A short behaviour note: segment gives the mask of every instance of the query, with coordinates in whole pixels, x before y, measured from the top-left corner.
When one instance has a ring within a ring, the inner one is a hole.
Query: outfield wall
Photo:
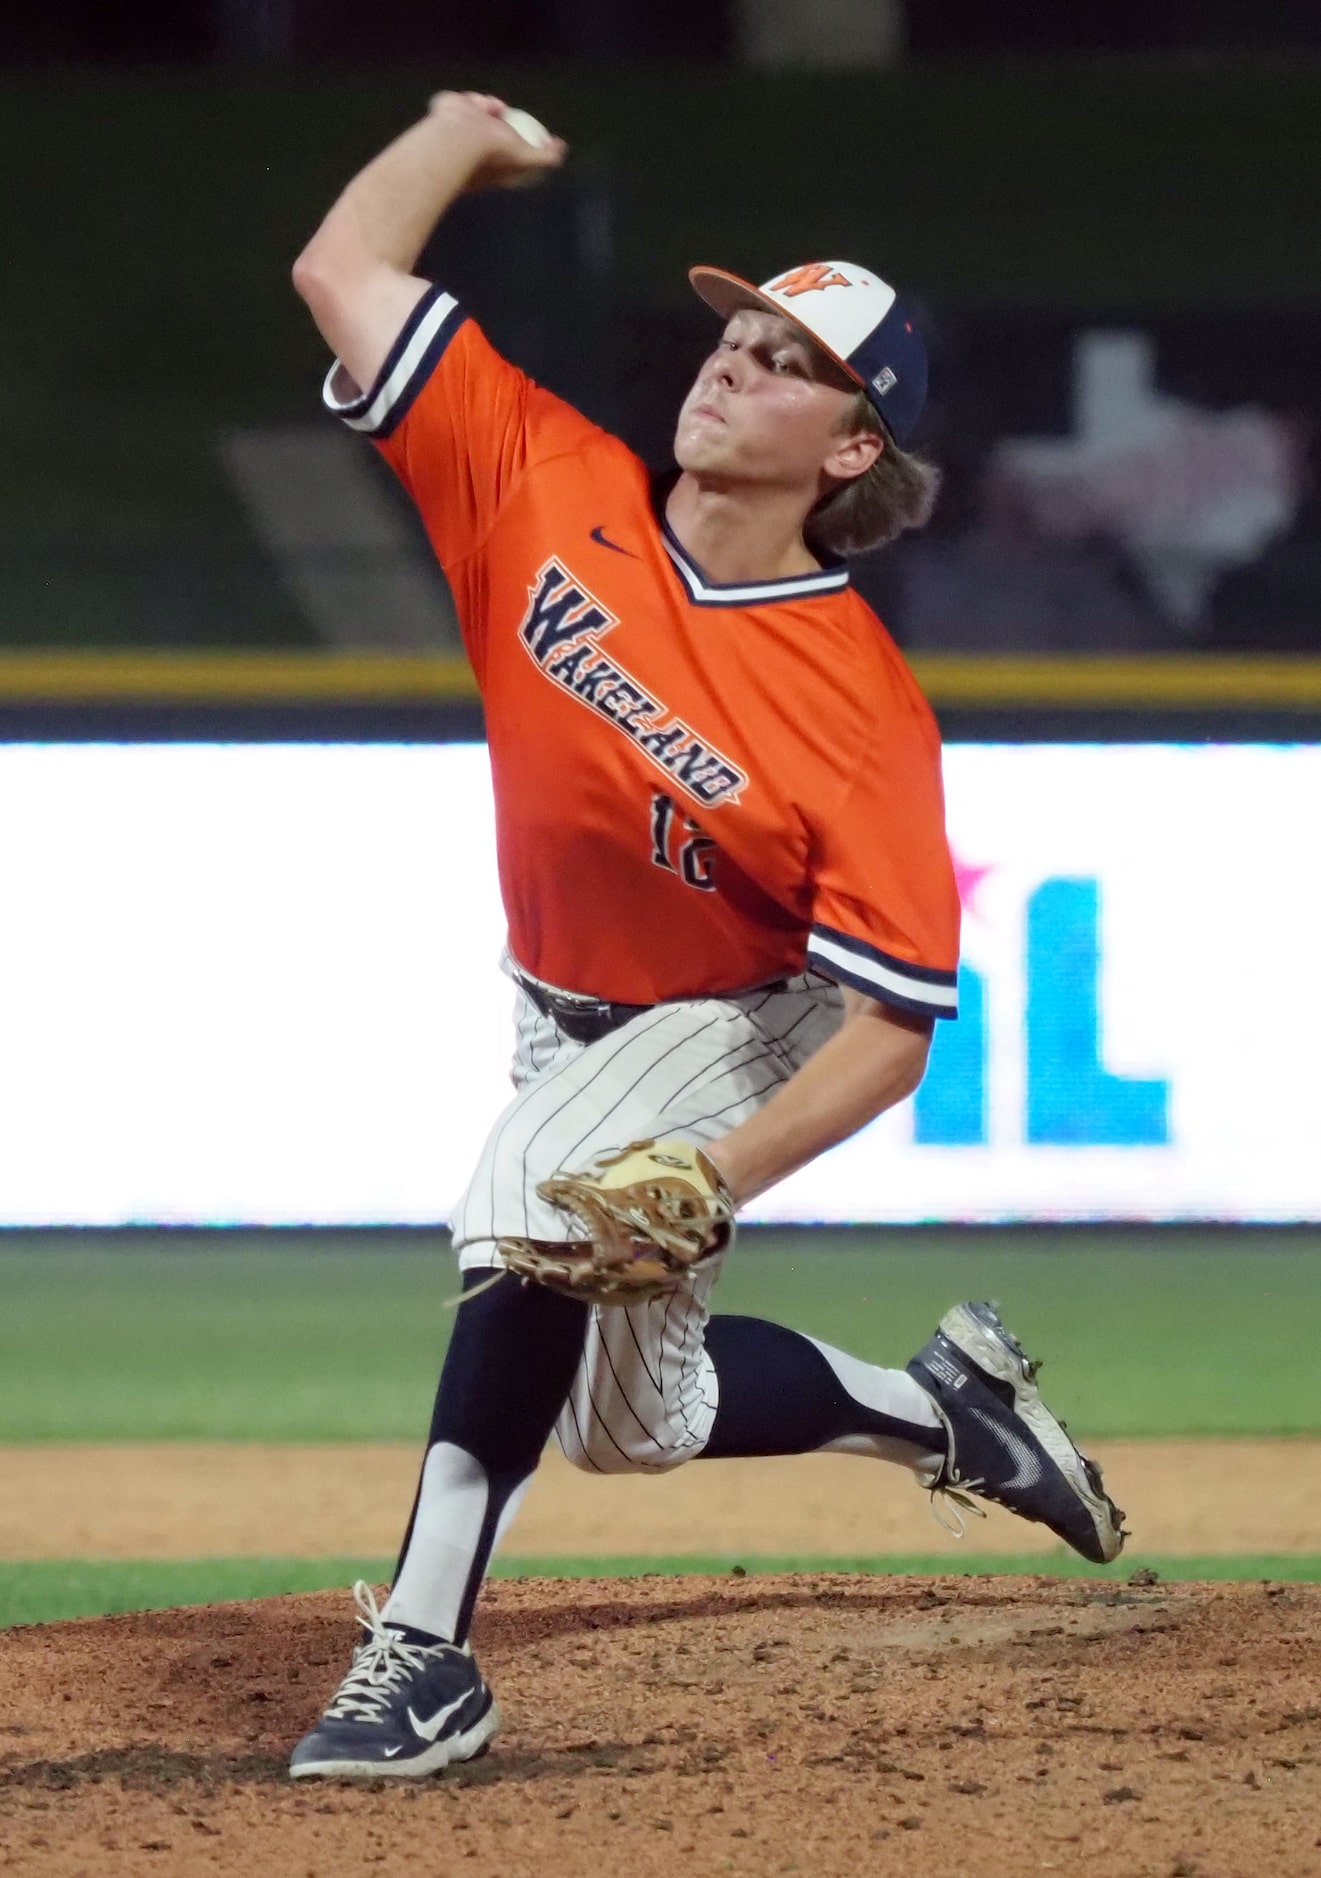
[[[502,937],[486,750],[480,744],[83,744],[0,745],[0,859],[10,907],[0,932],[5,1049],[0,1078],[0,1224],[17,1225],[431,1223],[445,1218],[507,1093],[512,990],[498,968]],[[964,903],[963,1018],[941,1028],[928,1078],[916,1098],[764,1198],[752,1216],[778,1221],[1321,1220],[1313,1065],[1321,1049],[1321,998],[1307,948],[1321,921],[1321,885],[1298,840],[1321,816],[1321,745],[950,745],[946,752],[949,821]]]
[[[933,349],[933,399],[924,440],[948,471],[941,529],[971,521],[987,433],[1039,437],[1068,431],[1068,359],[1079,324],[1136,327],[1156,338],[1161,390],[1213,413],[1256,404],[1314,432],[1315,307],[1321,303],[1321,76],[1313,65],[1262,62],[915,67],[889,74],[782,76],[714,70],[304,70],[296,73],[48,71],[0,76],[0,242],[6,261],[0,343],[9,361],[0,510],[0,646],[314,647],[321,634],[233,472],[234,444],[289,426],[316,434],[324,349],[288,280],[291,261],[346,178],[446,81],[495,86],[565,132],[574,147],[568,184],[461,206],[427,258],[518,362],[624,432],[645,453],[668,446],[674,409],[710,334],[685,279],[700,259],[765,276],[790,261],[824,253],[869,256],[922,305]],[[1261,620],[1263,650],[1314,647],[1315,527],[1210,643],[1244,645],[1241,619]],[[1072,589],[1057,638],[1066,647],[1182,650],[1191,620],[1170,625],[1115,578],[1104,583],[1105,638]],[[1213,452],[1197,487],[1234,480],[1242,449]],[[904,625],[892,572],[876,603],[891,625]],[[976,556],[952,616],[966,617],[981,587]],[[1232,532],[1213,515],[1211,541]]]

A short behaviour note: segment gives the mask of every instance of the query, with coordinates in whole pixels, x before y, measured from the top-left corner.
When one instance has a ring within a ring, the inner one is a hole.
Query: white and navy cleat
[[[1099,1467],[1082,1454],[1041,1399],[1035,1380],[1039,1365],[1030,1361],[990,1303],[964,1302],[947,1312],[934,1336],[906,1368],[932,1400],[946,1428],[949,1449],[938,1470],[918,1477],[932,1493],[933,1508],[938,1495],[974,1511],[968,1494],[994,1501],[1028,1520],[1044,1524],[1073,1549],[1094,1563],[1109,1563],[1119,1555],[1126,1537],[1122,1513],[1105,1492]]]
[[[425,1777],[482,1754],[500,1727],[499,1710],[470,1653],[452,1644],[417,1642],[407,1630],[384,1622],[369,1585],[359,1580],[353,1591],[366,1637],[355,1651],[351,1668],[319,1723],[294,1748],[289,1769],[293,1779],[316,1777],[349,1780]]]

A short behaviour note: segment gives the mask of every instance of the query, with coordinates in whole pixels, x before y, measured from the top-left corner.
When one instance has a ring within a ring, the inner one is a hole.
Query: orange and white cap
[[[843,260],[807,263],[777,275],[759,287],[725,270],[703,266],[691,268],[688,276],[696,292],[724,319],[743,308],[760,308],[786,317],[863,389],[897,443],[904,445],[920,417],[927,391],[927,353],[911,313],[891,286],[861,266]]]

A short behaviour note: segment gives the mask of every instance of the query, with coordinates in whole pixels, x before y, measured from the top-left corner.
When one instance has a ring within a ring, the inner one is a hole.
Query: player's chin
[[[693,474],[726,471],[733,467],[734,452],[726,435],[712,430],[708,425],[697,423],[689,425],[681,421],[676,432],[674,443],[674,457],[679,469]]]

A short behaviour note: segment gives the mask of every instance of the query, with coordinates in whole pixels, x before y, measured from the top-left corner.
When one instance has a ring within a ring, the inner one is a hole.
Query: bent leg
[[[675,1293],[645,1305],[596,1309],[509,1277],[461,1305],[438,1392],[419,1491],[385,1616],[406,1628],[462,1642],[493,1547],[514,1512],[556,1422],[568,1458],[593,1471],[660,1471],[702,1451],[716,1415],[716,1376],[702,1339],[719,1262],[713,1261]],[[839,997],[835,987],[810,975],[781,991],[657,1006],[592,1045],[573,1045],[521,998],[515,1098],[497,1122],[453,1218],[454,1241],[468,1285],[498,1266],[501,1238],[569,1239],[576,1224],[536,1192],[542,1179],[630,1140],[669,1133],[708,1142],[752,1113],[838,1023]]]
[[[664,1472],[690,1459],[791,1455],[827,1449],[889,1460],[924,1474],[938,1469],[946,1450],[946,1427],[926,1390],[906,1371],[876,1367],[784,1326],[748,1317],[709,1314],[710,1295],[720,1272],[717,1260],[666,1297],[627,1307],[593,1308],[589,1319],[582,1357],[555,1434],[572,1464],[592,1473]]]
[[[750,1317],[717,1315],[707,1323],[705,1341],[716,1379],[717,1406],[710,1434],[702,1452],[708,1458],[799,1454],[819,1450],[845,1451],[891,1460],[924,1472],[938,1465],[946,1449],[945,1427],[928,1393],[905,1371],[876,1367],[786,1327]]]

